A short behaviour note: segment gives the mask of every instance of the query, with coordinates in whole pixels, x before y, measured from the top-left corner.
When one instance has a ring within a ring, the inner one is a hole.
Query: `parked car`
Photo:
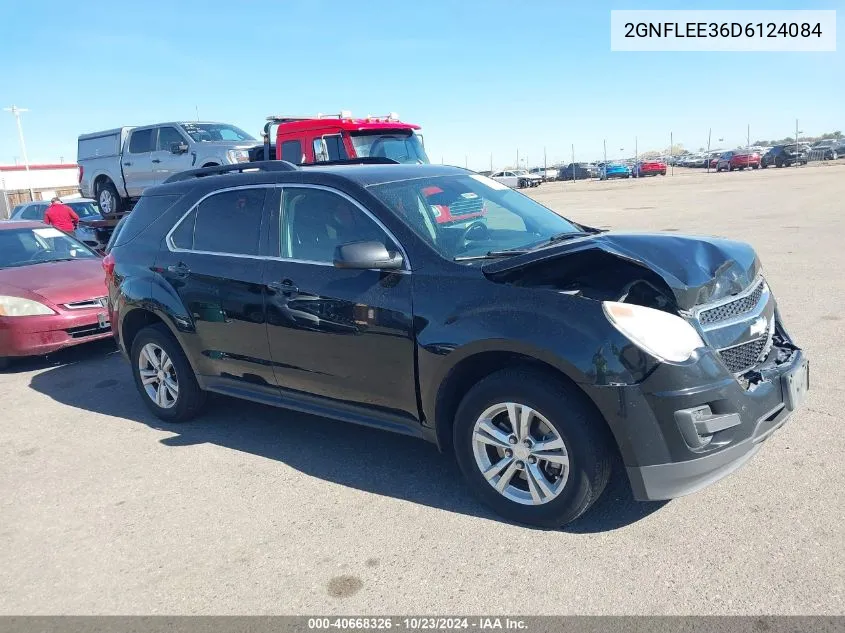
[[[540,176],[543,182],[554,181],[558,179],[559,175],[559,171],[557,168],[545,167],[535,167],[531,169],[530,168],[529,173],[536,176]]]
[[[577,518],[602,495],[617,450],[637,499],[666,499],[696,491],[743,465],[799,405],[807,388],[807,360],[784,328],[756,253],[749,245],[724,239],[602,231],[567,219],[500,183],[460,168],[431,165],[352,165],[311,168],[276,162],[186,172],[148,190],[118,228],[104,260],[113,333],[129,362],[139,396],[154,414],[167,422],[187,421],[200,413],[210,391],[422,437],[455,454],[471,490],[509,520],[555,527]],[[440,225],[433,218],[423,190],[434,185],[463,199],[480,198],[488,209],[486,221],[464,226]]]
[[[507,186],[515,189],[533,186],[533,180],[520,172],[523,170],[504,170],[495,172],[492,174],[491,178],[496,181]]]
[[[631,168],[624,164],[618,163],[599,163],[597,166],[599,170],[599,176],[602,180],[606,180],[631,177]]]
[[[735,150],[724,152],[717,161],[716,168],[717,172],[725,171],[744,170],[745,168],[758,169],[760,166],[760,155],[755,152],[750,152]]]
[[[79,186],[81,195],[96,199],[104,216],[110,218],[128,209],[146,187],[161,183],[173,174],[196,167],[226,165],[249,161],[249,149],[255,146],[256,139],[234,125],[210,122],[172,122],[139,127],[125,127],[82,135],[78,139]]]
[[[80,218],[80,222],[73,234],[77,239],[96,251],[103,251],[111,234],[111,228],[98,226],[105,223],[95,200],[84,198],[74,198],[62,202],[73,209]],[[49,201],[35,201],[16,206],[9,220],[22,220],[43,221],[45,211],[49,205]]]
[[[531,174],[528,170],[523,169],[519,170],[514,170],[517,176],[524,179],[528,186],[533,187],[539,186],[543,182],[543,178],[538,174]]]
[[[0,368],[5,367],[12,358],[48,354],[67,347],[109,337],[111,333],[106,306],[106,293],[101,258],[74,237],[37,221],[0,221]]]
[[[571,163],[567,165],[561,170],[559,176],[560,180],[568,180],[589,179],[598,177],[598,169],[593,165],[589,163],[577,162],[579,163]]]
[[[802,146],[794,144],[774,146],[762,158],[761,163],[761,167],[766,168],[770,166],[781,167],[786,166],[807,164],[809,159],[807,150]]]
[[[844,142],[832,139],[830,140],[820,141],[812,145],[809,151],[809,159],[814,160],[837,160],[841,155],[845,155],[843,148]]]
[[[660,160],[653,159],[637,162],[632,171],[632,176],[638,177],[662,175],[666,176],[667,167],[665,163]]]

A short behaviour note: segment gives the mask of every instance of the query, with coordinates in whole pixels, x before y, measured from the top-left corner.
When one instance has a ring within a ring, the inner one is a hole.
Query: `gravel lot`
[[[811,392],[804,407],[745,468],[703,492],[664,504],[636,504],[618,482],[592,512],[562,531],[541,531],[502,522],[470,498],[451,459],[417,440],[218,397],[205,419],[179,427],[164,425],[147,413],[133,387],[128,367],[109,342],[20,363],[0,375],[0,614],[302,614],[307,613],[392,614],[845,614],[845,467],[845,437],[839,412],[845,410],[842,363],[845,251],[845,164],[802,168],[714,174],[677,171],[675,176],[612,182],[550,183],[530,194],[570,217],[596,226],[714,234],[751,241],[758,250],[789,330],[811,357]]]

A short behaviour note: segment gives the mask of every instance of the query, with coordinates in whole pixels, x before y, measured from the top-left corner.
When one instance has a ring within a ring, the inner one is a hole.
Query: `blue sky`
[[[0,105],[27,107],[23,122],[30,162],[75,161],[77,135],[118,126],[197,118],[234,123],[257,136],[267,114],[351,111],[356,115],[399,113],[404,120],[422,125],[431,161],[485,168],[514,162],[517,150],[533,164],[541,163],[545,146],[549,162],[569,159],[573,143],[577,160],[598,158],[606,138],[609,157],[632,154],[636,136],[640,151],[667,147],[671,131],[676,141],[693,150],[706,144],[708,127],[713,129],[713,145],[732,146],[745,142],[746,126],[750,123],[752,140],[794,134],[796,117],[806,135],[845,128],[845,47],[840,34],[837,53],[637,53],[609,51],[610,9],[739,8],[733,2],[590,2],[487,0],[366,1],[293,0],[82,2],[5,2],[0,54],[6,61],[0,74]],[[743,2],[741,9],[837,9],[837,32],[844,33],[845,1],[794,2]],[[12,115],[0,111],[0,165],[21,156]]]

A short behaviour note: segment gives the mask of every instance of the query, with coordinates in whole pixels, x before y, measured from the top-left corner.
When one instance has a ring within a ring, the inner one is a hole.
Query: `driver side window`
[[[389,250],[397,250],[396,246],[381,227],[367,214],[348,199],[336,193],[322,189],[299,187],[285,187],[283,191],[282,212],[280,218],[280,257],[302,261],[318,263],[333,263],[335,250],[338,246],[354,242],[375,241],[382,243]]]

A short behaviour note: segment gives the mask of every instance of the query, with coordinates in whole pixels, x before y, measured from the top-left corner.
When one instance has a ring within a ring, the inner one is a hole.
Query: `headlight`
[[[248,150],[228,150],[227,155],[230,163],[240,163],[249,162],[249,154]]]
[[[623,334],[640,349],[661,360],[672,362],[682,362],[688,359],[695,349],[705,346],[697,331],[685,319],[669,313],[641,306],[623,303],[605,301],[602,306],[609,321]]]
[[[11,317],[45,315],[56,314],[53,310],[46,306],[38,302],[23,298],[0,295],[0,316]]]

